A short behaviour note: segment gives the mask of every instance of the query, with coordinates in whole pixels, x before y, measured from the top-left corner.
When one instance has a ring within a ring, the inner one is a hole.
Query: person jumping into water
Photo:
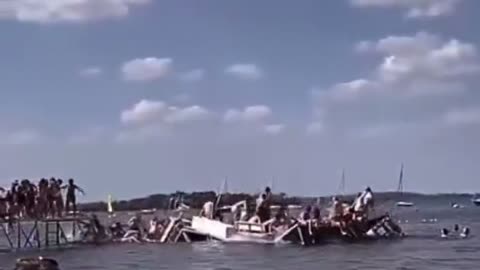
[[[86,195],[83,189],[79,187],[75,184],[73,179],[69,179],[68,181],[68,185],[66,187],[67,191],[66,198],[66,210],[67,214],[68,214],[70,210],[70,206],[72,205],[73,213],[75,216],[77,211],[76,198],[76,193],[77,189],[82,195]]]

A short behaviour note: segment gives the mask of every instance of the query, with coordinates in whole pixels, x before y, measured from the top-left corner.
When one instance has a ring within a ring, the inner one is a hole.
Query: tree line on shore
[[[145,209],[167,209],[171,199],[180,199],[184,203],[194,209],[200,209],[206,201],[215,201],[217,194],[213,191],[195,192],[189,193],[177,191],[177,192],[169,194],[155,194],[142,198],[137,198],[129,200],[120,200],[112,202],[112,206],[115,211],[133,211]],[[245,200],[249,203],[254,204],[258,195],[254,195],[245,193],[226,193],[222,195],[220,205],[231,205],[241,200]],[[300,204],[304,201],[298,197],[289,197],[284,193],[274,194],[273,204]],[[79,208],[83,211],[105,211],[107,208],[107,202],[92,202],[81,204]]]
[[[179,191],[169,194],[154,194],[146,197],[127,200],[118,200],[112,202],[112,206],[115,211],[135,211],[145,209],[167,209],[171,199],[179,199],[194,209],[201,209],[202,205],[207,201],[215,201],[217,193],[213,191],[193,192],[189,193]],[[387,192],[376,192],[376,198],[377,202],[384,202],[389,201],[394,202],[400,200],[414,200],[418,201],[429,200],[438,200],[446,203],[450,201],[457,201],[455,202],[467,201],[471,198],[472,194],[427,194],[409,193]],[[322,205],[330,202],[332,196],[314,197],[288,196],[284,192],[273,195],[273,204],[282,205],[301,205],[314,204],[319,200]],[[246,200],[250,204],[254,205],[258,194],[236,193],[227,193],[222,195],[220,205],[231,205],[242,200]],[[95,212],[106,211],[107,207],[107,202],[92,202],[80,204],[79,209],[83,211],[93,211]],[[347,200],[353,200],[355,194],[341,196],[341,198]]]

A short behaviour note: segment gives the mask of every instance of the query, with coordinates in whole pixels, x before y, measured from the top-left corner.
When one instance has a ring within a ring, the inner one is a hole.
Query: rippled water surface
[[[20,257],[43,255],[57,259],[63,269],[73,270],[98,269],[112,270],[135,269],[271,269],[281,270],[304,269],[336,269],[433,269],[437,270],[448,269],[480,269],[480,207],[468,206],[464,209],[438,208],[415,208],[395,212],[395,217],[403,221],[401,225],[409,235],[407,239],[391,241],[380,241],[357,244],[331,244],[307,248],[289,245],[281,246],[241,245],[213,243],[179,244],[121,244],[93,247],[89,246],[53,251],[0,254],[0,269],[13,269],[15,258]],[[472,236],[468,239],[460,239],[456,237],[446,240],[440,239],[439,232],[442,227],[451,227],[456,223],[471,226]],[[423,223],[421,219],[432,219],[437,218],[437,223],[431,224]]]

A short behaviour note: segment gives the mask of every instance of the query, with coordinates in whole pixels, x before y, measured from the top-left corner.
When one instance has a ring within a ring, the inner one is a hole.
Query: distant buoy
[[[53,259],[47,258],[39,257],[37,258],[23,258],[17,259],[15,270],[59,270],[59,266],[57,261]]]

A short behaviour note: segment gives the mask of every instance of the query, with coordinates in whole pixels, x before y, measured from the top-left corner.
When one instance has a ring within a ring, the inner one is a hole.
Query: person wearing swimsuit
[[[72,209],[75,216],[77,211],[76,198],[76,192],[77,190],[83,194],[84,195],[85,194],[84,190],[79,187],[75,184],[73,179],[69,179],[67,187],[66,202],[66,211],[68,214],[72,206]]]

